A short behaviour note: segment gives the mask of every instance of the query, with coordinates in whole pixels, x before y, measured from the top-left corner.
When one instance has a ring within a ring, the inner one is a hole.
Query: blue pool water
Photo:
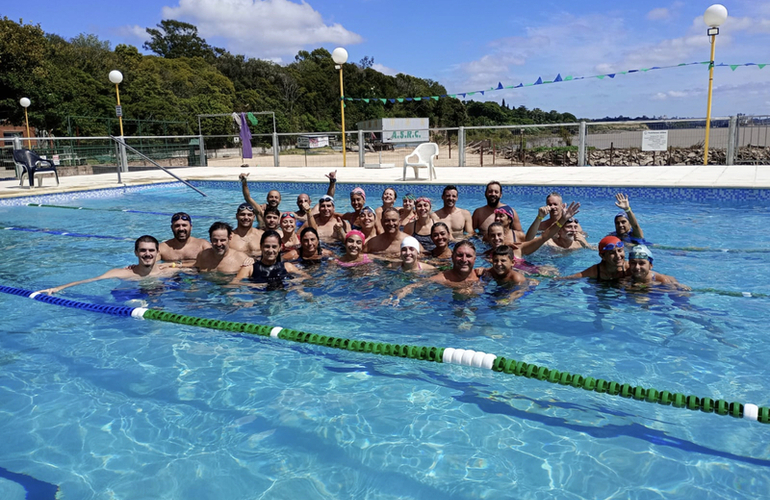
[[[95,499],[416,498],[762,498],[770,489],[770,425],[652,404],[479,369],[356,353],[206,329],[90,313],[0,294],[4,317],[0,345],[0,499],[24,499],[25,487],[40,498],[52,498],[48,486],[59,487],[61,498]],[[586,281],[566,282],[543,278],[535,291],[513,305],[497,306],[494,290],[477,297],[462,297],[429,284],[394,308],[381,303],[406,281],[394,271],[320,269],[304,288],[315,296],[310,303],[292,291],[252,292],[199,276],[183,276],[138,292],[138,284],[104,281],[65,290],[61,297],[113,305],[140,295],[151,307],[194,316],[273,325],[347,338],[481,350],[568,372],[703,397],[770,406],[767,378],[770,355],[766,334],[770,288],[770,234],[763,230],[770,217],[764,203],[679,200],[651,189],[630,198],[648,239],[666,248],[656,250],[655,270],[673,275],[696,290],[688,296],[634,295]],[[206,199],[183,187],[171,186],[53,199],[50,203],[101,209],[79,211],[39,207],[0,207],[0,226],[27,230],[1,230],[0,285],[39,289],[99,274],[113,267],[133,264],[132,239],[146,232],[164,240],[170,236],[168,216],[110,211],[119,208],[166,213],[184,210],[193,215],[193,234],[203,238],[211,221],[232,221],[241,196],[236,183],[203,183]],[[582,191],[580,221],[594,243],[612,229],[613,199],[598,191]],[[577,272],[598,261],[595,251],[559,256],[543,251],[528,260],[557,267],[562,275]],[[535,190],[503,198],[517,209],[526,228],[545,196]],[[319,196],[326,187],[285,185],[282,208],[290,208],[301,189]],[[479,188],[462,187],[460,205],[469,209],[484,203]],[[131,241],[55,234],[63,232],[123,237]],[[413,192],[438,197],[433,187],[412,186]],[[340,186],[338,209],[347,209],[345,185]],[[378,189],[367,189],[370,202],[379,198]],[[256,189],[255,198],[263,200],[266,190]],[[760,298],[733,296],[746,291]]]

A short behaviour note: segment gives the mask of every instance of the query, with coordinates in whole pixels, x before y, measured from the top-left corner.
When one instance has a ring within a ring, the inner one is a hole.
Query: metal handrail
[[[130,146],[123,140],[117,137],[110,135],[109,137],[118,144],[123,146],[147,161],[148,161],[168,174],[175,178],[200,194],[206,198],[207,195],[189,183],[156,162],[147,156],[136,149]]]

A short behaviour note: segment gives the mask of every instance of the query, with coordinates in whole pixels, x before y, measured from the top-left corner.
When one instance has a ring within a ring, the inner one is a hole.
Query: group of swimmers
[[[183,269],[196,269],[200,272],[216,272],[232,276],[231,282],[255,284],[269,289],[310,278],[309,267],[325,261],[344,268],[371,265],[378,261],[416,276],[415,282],[395,292],[390,302],[395,303],[424,282],[432,281],[456,288],[474,289],[489,281],[512,289],[507,301],[521,296],[524,289],[538,283],[533,279],[542,270],[525,262],[524,257],[545,246],[564,252],[590,248],[598,250],[601,261],[581,272],[564,278],[591,278],[603,281],[614,281],[637,288],[658,285],[687,289],[671,277],[652,271],[653,256],[644,239],[644,234],[626,196],[617,193],[615,205],[622,210],[614,219],[615,230],[592,248],[576,217],[580,203],[565,204],[558,193],[552,192],[525,233],[516,210],[502,202],[502,185],[495,181],[488,183],[485,190],[486,205],[470,211],[457,207],[458,188],[446,185],[442,193],[443,207],[434,212],[430,198],[406,194],[401,207],[396,207],[397,194],[394,188],[384,189],[380,208],[367,205],[365,189],[357,187],[350,192],[351,212],[336,211],[336,171],[326,175],[329,182],[327,192],[313,207],[308,194],[299,194],[295,211],[280,211],[281,195],[277,190],[270,190],[263,205],[251,198],[246,174],[241,174],[240,180],[244,201],[236,210],[236,228],[225,222],[216,222],[209,226],[209,241],[192,236],[192,217],[182,211],[171,217],[172,238],[161,243],[148,234],[135,241],[136,265],[111,270],[99,276],[39,291],[50,294],[72,286],[108,278],[137,279],[149,276],[169,276]],[[491,267],[475,268],[477,249],[471,238],[481,238],[490,247],[484,254]],[[297,284],[298,293],[310,296]],[[341,249],[335,253],[331,248],[341,244]]]

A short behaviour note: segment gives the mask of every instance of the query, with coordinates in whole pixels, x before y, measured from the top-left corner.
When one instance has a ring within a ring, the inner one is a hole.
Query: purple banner
[[[251,140],[252,136],[248,124],[245,113],[242,112],[240,115],[240,136],[242,147],[242,157],[251,159],[253,157],[252,152]]]

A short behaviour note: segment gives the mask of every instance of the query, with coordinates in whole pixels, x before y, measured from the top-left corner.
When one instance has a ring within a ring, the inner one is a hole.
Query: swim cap
[[[358,230],[350,230],[345,236],[345,240],[346,240],[351,236],[355,236],[355,235],[359,236],[362,240],[362,243],[364,243],[366,239],[365,235],[360,231]]]
[[[286,218],[291,218],[296,220],[296,216],[294,213],[290,212],[284,212],[283,214],[282,212],[280,219],[281,221]]]
[[[364,202],[366,201],[366,195],[364,190],[360,187],[356,187],[351,191],[350,195],[358,194],[359,195],[363,198]]]
[[[598,247],[600,255],[606,251],[614,250],[616,248],[623,248],[623,242],[615,236],[607,236],[599,241]]]
[[[361,209],[361,213],[367,212],[376,213],[374,209],[370,206],[366,205]]]
[[[637,245],[630,249],[628,256],[629,259],[647,259],[652,265],[653,261],[653,256],[651,250],[647,246],[643,245]]]
[[[512,219],[514,219],[514,215],[513,210],[510,206],[504,205],[495,209],[494,212],[496,214],[501,213],[499,214],[504,214],[511,218]]]
[[[623,212],[619,212],[619,213],[615,215],[614,219],[620,218],[620,217],[628,219],[628,216],[626,212],[624,210]]]
[[[400,248],[409,247],[415,248],[415,249],[419,251],[420,247],[420,245],[417,239],[412,236],[407,236],[402,240]]]
[[[319,199],[319,203],[329,201],[334,205],[335,203],[334,198],[328,195],[324,195]]]
[[[426,197],[422,196],[421,196],[416,199],[415,203],[418,203],[422,201],[427,202],[431,207],[432,205],[432,203],[430,199]]]

